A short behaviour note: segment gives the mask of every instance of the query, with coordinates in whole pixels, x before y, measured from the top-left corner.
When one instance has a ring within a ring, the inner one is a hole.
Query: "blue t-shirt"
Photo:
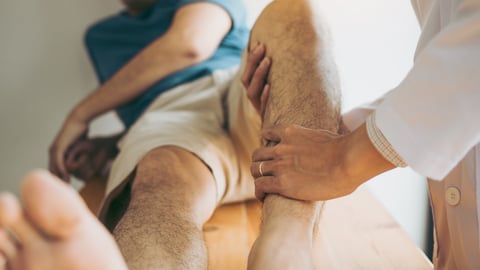
[[[134,17],[128,15],[125,11],[100,21],[89,28],[86,33],[85,42],[99,80],[102,84],[113,75],[131,59],[150,43],[162,35],[169,29],[176,11],[187,4],[198,2],[211,2],[224,8],[230,15],[232,22],[232,28],[224,38],[216,51],[211,58],[201,63],[184,69],[168,76],[159,81],[144,93],[128,103],[116,108],[117,113],[127,129],[132,125],[155,98],[162,93],[174,87],[210,74],[215,70],[228,68],[239,64],[242,51],[248,40],[249,30],[246,24],[246,11],[242,0],[161,0],[142,14]]]

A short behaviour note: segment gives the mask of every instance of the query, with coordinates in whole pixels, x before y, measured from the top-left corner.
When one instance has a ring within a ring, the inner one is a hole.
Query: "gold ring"
[[[263,168],[263,161],[259,163],[259,172],[262,177],[264,176],[262,168]]]

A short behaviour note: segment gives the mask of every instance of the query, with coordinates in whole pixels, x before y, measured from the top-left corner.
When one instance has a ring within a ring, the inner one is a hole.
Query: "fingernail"
[[[268,59],[270,58],[266,57],[262,60],[262,66],[264,66],[264,67],[268,65],[270,60]]]

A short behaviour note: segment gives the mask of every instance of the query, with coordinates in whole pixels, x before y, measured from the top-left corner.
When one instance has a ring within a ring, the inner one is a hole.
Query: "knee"
[[[145,203],[149,204],[153,201],[158,205],[162,205],[163,211],[180,214],[200,224],[206,221],[213,211],[216,201],[216,191],[213,177],[207,166],[194,154],[184,149],[173,146],[165,146],[152,150],[139,162],[134,179],[131,185],[131,199],[130,206],[139,206],[144,207]]]
[[[192,153],[179,147],[173,146],[164,146],[155,149],[146,154],[144,158],[138,163],[131,187],[131,191],[132,199],[148,196],[161,197],[161,199],[183,200],[187,197],[192,201],[209,197],[215,198],[216,190],[212,173],[202,160]]]
[[[267,5],[260,14],[254,26],[254,27],[267,28],[272,26],[268,23],[277,23],[283,26],[278,28],[279,30],[295,22],[309,22],[312,18],[314,7],[310,0],[276,0]],[[287,28],[282,30],[288,30]]]
[[[185,162],[186,156],[188,152],[177,147],[169,146],[157,148],[148,152],[138,164],[132,184],[132,194],[139,192],[153,192],[158,191],[159,188],[168,188],[166,189],[176,188],[172,185],[179,185],[180,181],[177,180],[181,177],[181,170],[183,162]]]
[[[318,19],[310,2],[305,0],[279,0],[271,3],[265,8],[258,18],[252,29],[249,46],[251,47],[258,43],[266,44],[268,57],[281,59],[287,57],[292,57],[298,60],[304,61],[310,59],[304,54],[311,54],[314,49],[319,45],[319,34],[323,36],[323,32],[316,19]]]

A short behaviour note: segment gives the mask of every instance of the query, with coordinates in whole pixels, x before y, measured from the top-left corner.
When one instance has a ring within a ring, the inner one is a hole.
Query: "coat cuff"
[[[407,165],[403,158],[399,155],[385,137],[379,128],[377,127],[375,119],[375,112],[372,112],[366,121],[366,126],[369,139],[377,150],[384,158],[397,167],[406,167]]]

